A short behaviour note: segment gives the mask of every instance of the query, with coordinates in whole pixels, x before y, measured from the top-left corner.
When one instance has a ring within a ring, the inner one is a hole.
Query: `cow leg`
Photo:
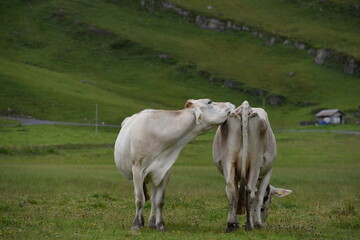
[[[156,228],[156,207],[155,198],[156,192],[154,186],[152,190],[151,201],[151,210],[150,215],[148,221],[148,227],[154,229]]]
[[[255,198],[257,191],[256,185],[258,180],[259,175],[259,171],[258,168],[254,168],[253,167],[254,171],[249,171],[246,193],[247,194],[246,201],[246,207],[247,217],[246,230],[253,230],[254,228],[254,220],[255,202]]]
[[[256,228],[260,228],[265,224],[262,222],[261,215],[261,209],[263,202],[264,197],[266,190],[266,189],[269,184],[272,173],[272,170],[270,170],[270,171],[266,173],[264,177],[261,179],[256,196],[256,202],[254,214],[254,225]]]
[[[164,201],[165,190],[170,177],[170,169],[165,175],[164,177],[158,186],[154,186],[153,191],[152,198],[152,202],[151,213],[149,219],[149,227],[154,228],[161,231],[166,231],[165,226],[163,221],[162,212]]]
[[[226,192],[229,204],[229,211],[227,219],[227,227],[226,232],[230,232],[235,231],[239,227],[237,218],[236,209],[238,199],[238,188],[235,186],[237,185],[235,179],[235,169],[234,165],[229,167],[228,166],[224,172],[224,173],[226,181]]]
[[[133,223],[132,230],[139,230],[144,224],[144,219],[142,213],[143,208],[145,201],[145,197],[143,187],[143,182],[144,184],[141,168],[137,167],[133,167],[132,172],[133,172],[133,176],[134,190],[135,198],[136,214]]]

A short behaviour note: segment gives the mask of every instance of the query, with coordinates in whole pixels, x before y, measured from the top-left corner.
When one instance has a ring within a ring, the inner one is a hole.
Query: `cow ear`
[[[192,99],[191,99],[187,100],[187,102],[185,104],[185,108],[189,108],[193,106],[193,102]]]
[[[229,119],[230,118],[234,117],[239,118],[239,116],[237,112],[236,111],[232,111],[229,115]]]
[[[277,197],[284,197],[290,194],[291,192],[292,194],[292,190],[285,189],[279,188],[278,188],[271,186],[270,190],[271,194]]]
[[[232,117],[236,117],[237,119],[241,121],[241,112],[237,109],[233,110],[229,115],[230,119]]]
[[[254,117],[258,116],[259,115],[255,112],[253,112],[249,115],[249,119],[253,118]]]
[[[195,110],[196,124],[199,125],[203,120],[203,115],[201,111],[197,109]]]

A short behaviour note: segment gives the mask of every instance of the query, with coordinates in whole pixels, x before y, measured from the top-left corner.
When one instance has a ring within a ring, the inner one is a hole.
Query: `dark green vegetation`
[[[108,1],[104,0],[88,1],[39,1],[17,1],[4,1],[0,10],[0,110],[0,114],[26,115],[44,119],[83,122],[93,122],[95,104],[99,104],[100,121],[119,124],[124,117],[145,108],[180,109],[188,98],[210,98],[217,101],[231,101],[238,106],[246,98],[254,106],[262,106],[262,97],[252,97],[252,89],[264,89],[267,93],[284,96],[286,100],[282,107],[266,105],[275,127],[294,126],[303,120],[313,120],[313,111],[323,108],[338,108],[347,113],[349,122],[354,122],[353,113],[358,111],[360,86],[358,78],[346,75],[338,68],[326,67],[314,64],[313,58],[296,48],[279,44],[269,47],[250,33],[229,31],[222,33],[199,29],[195,23],[186,21],[171,11],[166,11],[158,6],[153,14],[148,12],[136,1]],[[333,9],[329,6],[319,13],[315,1],[306,1],[301,4],[297,1],[236,1],[228,0],[208,3],[214,7],[209,13],[206,2],[200,1],[172,1],[197,12],[257,27],[294,40],[303,41],[317,47],[330,47],[358,59],[359,46],[359,19],[346,11],[339,1],[330,1],[341,6]],[[240,82],[244,84],[242,91],[222,87],[222,84],[209,84],[209,73],[214,77]],[[303,103],[315,105],[300,107]]]
[[[214,131],[199,137],[185,147],[173,169],[165,200],[164,218],[168,231],[162,232],[145,228],[138,232],[130,232],[135,210],[132,184],[118,173],[113,162],[113,143],[119,130],[115,128],[100,128],[98,137],[94,137],[94,129],[89,127],[54,126],[0,127],[0,239],[122,239],[126,238],[145,239],[310,239],[358,239],[360,231],[359,145],[359,136],[340,134],[308,133],[276,133],[279,155],[273,172],[272,185],[293,189],[292,194],[282,199],[273,199],[266,228],[247,233],[242,229],[234,233],[226,234],[227,203],[223,176],[218,172],[211,159],[211,147]],[[145,210],[145,218],[149,215],[150,206],[147,202]],[[245,223],[245,218],[240,216],[241,225]]]

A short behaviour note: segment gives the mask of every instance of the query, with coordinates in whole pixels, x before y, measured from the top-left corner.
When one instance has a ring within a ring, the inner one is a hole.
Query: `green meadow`
[[[138,233],[130,231],[135,211],[132,183],[121,176],[114,165],[113,154],[113,145],[119,129],[115,128],[100,128],[97,137],[93,127],[48,125],[36,126],[0,127],[0,239],[7,239],[195,239],[358,239],[360,232],[359,178],[360,174],[359,158],[360,154],[359,136],[333,133],[275,133],[278,145],[278,156],[271,182],[275,186],[292,189],[294,193],[282,199],[273,198],[267,225],[264,229],[246,232],[243,227],[233,233],[225,234],[227,211],[227,204],[224,179],[213,164],[211,156],[211,147],[214,134],[213,130],[197,138],[186,146],[174,166],[165,197],[164,219],[167,229],[165,233],[143,227]],[[149,217],[150,205],[147,201],[145,208],[145,218]],[[245,225],[245,217],[240,215],[240,223]]]

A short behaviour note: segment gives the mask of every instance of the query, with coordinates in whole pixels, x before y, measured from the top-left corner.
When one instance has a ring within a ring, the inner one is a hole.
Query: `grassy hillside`
[[[242,82],[246,88],[260,88],[270,93],[285,96],[288,102],[280,107],[266,105],[274,125],[278,127],[297,125],[299,120],[312,120],[312,111],[321,108],[338,108],[347,113],[356,112],[360,99],[359,95],[360,89],[359,79],[345,75],[341,71],[316,65],[305,53],[296,49],[279,45],[267,47],[256,37],[246,33],[229,32],[225,34],[199,29],[194,23],[185,21],[173,13],[159,9],[152,14],[144,10],[138,1],[108,1],[104,0],[90,1],[4,1],[0,14],[0,20],[4,23],[0,27],[0,114],[22,114],[38,118],[84,122],[94,122],[95,104],[99,104],[100,121],[117,124],[125,117],[144,108],[180,109],[188,98],[211,98],[217,101],[231,101],[237,105],[246,99],[253,105],[262,106],[262,97],[253,97],[242,91],[224,88],[221,84],[209,85],[208,76],[199,76],[198,71],[210,72],[212,76]],[[315,44],[324,44],[319,38],[324,35],[329,42],[325,43],[357,56],[358,30],[354,26],[358,20],[348,15],[347,26],[339,38],[339,27],[346,16],[336,12],[340,17],[329,21],[322,16],[315,27],[322,29],[316,35],[310,26],[315,26],[308,17],[314,10],[305,8],[293,14],[295,3],[286,4],[288,15],[280,14],[270,15],[270,10],[284,9],[284,3],[274,0],[268,13],[264,10],[268,7],[263,1],[258,5],[245,1],[240,1],[250,9],[248,18],[235,12],[238,3],[228,0],[218,7],[218,2],[212,2],[214,14],[270,29],[276,29],[275,33],[288,34],[288,30],[282,30],[279,26],[287,27],[277,16],[288,17],[287,22],[305,25],[292,27],[302,29],[291,35]],[[189,8],[202,13],[202,2],[175,1]],[[251,14],[256,9],[265,20],[256,22]],[[305,107],[293,106],[298,102],[311,102],[317,105]],[[163,59],[158,56],[165,53],[170,57]],[[328,25],[334,30],[328,34]]]
[[[201,0],[197,1],[175,0],[170,0],[172,2],[189,9],[193,9],[199,12],[227,19],[231,19],[249,26],[256,27],[268,32],[304,42],[318,48],[331,48],[340,52],[344,52],[360,60],[360,31],[359,27],[360,23],[359,15],[348,14],[352,10],[356,13],[356,6],[360,1],[356,0],[337,1],[331,0],[326,1],[308,0],[293,0],[289,1],[277,0],[273,0],[269,1],[265,0],[251,1],[243,0],[211,1]],[[360,13],[358,8],[356,14]],[[211,9],[207,8],[211,5]]]

